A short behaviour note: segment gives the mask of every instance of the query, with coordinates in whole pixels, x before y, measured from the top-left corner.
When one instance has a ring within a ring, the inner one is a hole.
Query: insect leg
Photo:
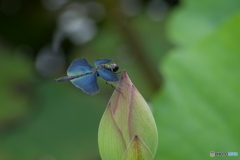
[[[108,83],[106,80],[106,84],[111,86],[112,87],[120,93],[121,93],[123,97],[124,97],[122,92],[121,91],[117,89],[118,88],[113,85],[114,84]]]

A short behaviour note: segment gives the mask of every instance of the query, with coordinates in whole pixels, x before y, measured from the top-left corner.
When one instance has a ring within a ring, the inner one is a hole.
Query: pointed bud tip
[[[125,70],[123,70],[122,73],[121,77],[121,81],[126,78],[130,79],[129,78],[129,77]]]
[[[120,86],[128,84],[126,85],[130,86],[133,85],[133,84],[128,75],[126,71],[124,70],[123,69],[122,73],[119,84]]]
[[[133,137],[133,141],[137,141],[141,139],[138,137],[140,136],[136,135]]]

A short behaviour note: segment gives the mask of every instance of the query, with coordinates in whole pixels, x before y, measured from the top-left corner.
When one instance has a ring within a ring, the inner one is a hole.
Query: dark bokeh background
[[[0,160],[100,160],[97,142],[97,133],[99,122],[113,90],[102,79],[98,80],[101,90],[99,94],[91,96],[84,93],[69,82],[57,83],[54,79],[66,75],[66,71],[69,65],[75,58],[84,57],[92,64],[94,60],[99,58],[116,57],[121,70],[125,69],[134,84],[152,108],[159,132],[159,146],[156,159],[208,159],[210,151],[223,152],[240,152],[239,126],[240,88],[239,66],[240,22],[240,0],[215,0],[209,1],[181,0],[81,0],[0,0],[0,66],[1,70],[0,79]],[[217,157],[222,160],[227,157]]]
[[[121,70],[126,69],[136,86],[148,101],[163,83],[157,67],[161,58],[171,46],[165,35],[165,24],[169,12],[172,7],[178,4],[178,1],[168,1],[154,0],[150,1],[132,0],[111,1],[105,0],[100,1],[82,0],[0,0],[0,65],[2,69],[0,84],[1,82],[0,121],[0,160],[30,160],[34,159],[45,160],[65,159],[78,160],[95,160],[100,159],[98,151],[97,140],[98,124],[113,90],[110,86],[106,85],[104,81],[99,79],[101,91],[98,95],[94,96],[87,95],[75,87],[70,82],[58,83],[53,79],[66,75],[66,70],[73,59],[80,57],[85,57],[91,65],[96,58],[119,57],[117,61]]]

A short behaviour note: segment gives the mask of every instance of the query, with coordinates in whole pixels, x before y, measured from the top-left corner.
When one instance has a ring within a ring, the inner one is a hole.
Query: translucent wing
[[[98,74],[106,81],[109,81],[114,82],[119,81],[119,80],[118,76],[114,73],[110,71],[103,68],[101,68],[97,70]]]
[[[117,59],[117,57],[112,57],[114,58],[102,59],[98,59],[94,61],[95,66],[98,66],[102,64],[105,64]]]
[[[99,91],[99,87],[97,83],[97,73],[93,73],[93,74],[86,75],[82,77],[76,78],[70,81],[75,85],[75,86],[79,88],[84,92],[88,94],[93,95],[97,94]]]
[[[79,59],[75,59],[71,64],[67,71],[67,75],[70,76],[82,74],[88,72],[89,72],[95,67],[93,67],[89,64],[88,63],[86,59],[82,58],[77,58]]]

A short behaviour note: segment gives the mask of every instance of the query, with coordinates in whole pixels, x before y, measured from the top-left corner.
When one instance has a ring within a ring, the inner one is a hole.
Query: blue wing
[[[67,71],[67,75],[70,76],[82,74],[88,72],[89,72],[95,67],[93,67],[89,64],[88,63],[86,59],[82,58],[77,58],[79,59],[75,59],[71,64]]]
[[[97,73],[93,73],[93,74],[86,75],[82,77],[77,78],[70,81],[75,85],[75,86],[79,88],[84,92],[88,94],[93,95],[97,94],[99,91],[99,87],[97,83]]]
[[[114,82],[119,81],[119,80],[118,76],[114,73],[106,69],[102,68],[101,68],[97,70],[98,74],[106,81]]]
[[[102,59],[98,59],[94,61],[95,66],[99,66],[99,65],[108,63],[118,58],[116,57],[112,57],[114,58]]]

